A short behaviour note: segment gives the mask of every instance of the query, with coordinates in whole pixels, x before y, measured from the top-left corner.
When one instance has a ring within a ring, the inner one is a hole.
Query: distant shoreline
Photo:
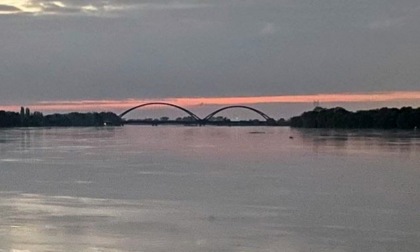
[[[224,117],[218,117],[211,121],[206,122],[202,125],[223,126],[289,126],[293,128],[312,128],[335,129],[394,129],[415,130],[420,127],[420,108],[405,107],[399,108],[384,108],[352,112],[340,107],[332,108],[327,108],[317,107],[310,111],[305,112],[298,116],[294,116],[287,120],[282,118],[278,120],[268,121],[252,120],[232,121],[228,118]],[[123,120],[116,114],[112,112],[94,112],[86,113],[74,112],[63,114],[58,114],[44,115],[39,112],[31,113],[29,109],[22,107],[20,113],[5,111],[0,111],[0,128],[31,127],[90,127],[113,126],[121,126],[125,124],[134,125],[171,125],[202,126],[199,122],[191,120],[189,117],[179,118],[175,120],[171,120],[167,117],[163,117],[159,119],[153,119]]]
[[[402,129],[409,130],[418,129],[420,126],[420,108],[415,109],[411,107],[393,108],[384,108],[352,112],[340,107],[332,108],[328,109],[320,107],[316,107],[314,110],[305,112],[299,116],[292,117],[289,121],[291,127],[298,128],[309,128],[352,129]]]
[[[20,113],[12,112],[0,111],[0,128],[29,127],[96,127],[110,125],[121,126],[122,122],[121,118],[117,115],[111,112],[99,112],[83,113],[75,112],[64,114],[53,114],[44,116],[41,112],[37,112],[31,113],[29,108],[22,108]]]

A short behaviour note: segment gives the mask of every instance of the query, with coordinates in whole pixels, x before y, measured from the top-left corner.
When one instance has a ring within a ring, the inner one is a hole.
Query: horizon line
[[[384,92],[370,92],[313,94],[295,95],[259,96],[243,96],[221,97],[180,97],[158,98],[154,99],[146,98],[111,99],[85,100],[69,100],[41,101],[28,104],[18,105],[0,105],[0,110],[15,111],[19,111],[21,106],[28,107],[33,110],[42,111],[64,111],[77,110],[86,111],[94,109],[127,109],[145,103],[158,101],[172,103],[180,106],[189,107],[209,106],[220,105],[239,105],[262,104],[291,103],[311,103],[315,102],[324,103],[363,103],[401,101],[420,101],[420,91],[386,91]]]

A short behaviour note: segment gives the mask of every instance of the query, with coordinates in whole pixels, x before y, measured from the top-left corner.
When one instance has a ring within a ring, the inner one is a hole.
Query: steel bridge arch
[[[145,103],[131,108],[125,111],[118,116],[121,118],[128,113],[136,109],[143,107],[156,105],[160,105],[172,107],[176,108],[185,112],[192,117],[195,121],[200,122],[202,121],[202,119],[189,110],[177,105],[169,103],[163,102],[152,102],[148,103]]]
[[[211,113],[205,117],[202,121],[207,122],[217,114],[222,111],[229,109],[236,108],[241,108],[253,111],[262,116],[266,121],[269,121],[273,120],[272,118],[263,112],[254,108],[248,106],[240,105],[235,105],[231,106],[227,106],[219,109]]]

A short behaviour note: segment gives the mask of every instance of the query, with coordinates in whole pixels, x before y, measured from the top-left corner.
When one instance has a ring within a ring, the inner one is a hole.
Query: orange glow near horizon
[[[398,91],[396,92],[355,93],[323,94],[297,95],[263,96],[247,97],[201,97],[179,98],[145,99],[106,100],[91,100],[69,101],[45,101],[24,105],[34,111],[88,111],[111,110],[125,110],[137,105],[144,103],[156,101],[167,102],[181,106],[190,107],[210,105],[218,105],[222,106],[229,105],[271,104],[280,103],[311,103],[315,101],[322,103],[363,103],[380,102],[403,101],[415,101],[420,102],[420,91]],[[0,106],[0,110],[15,111],[20,111],[20,105],[10,105],[6,106]]]

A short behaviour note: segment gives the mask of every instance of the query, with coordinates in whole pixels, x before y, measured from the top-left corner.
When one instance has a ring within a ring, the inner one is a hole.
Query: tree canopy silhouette
[[[304,112],[302,115],[290,118],[290,124],[292,127],[315,128],[358,128],[362,129],[366,128],[389,129],[413,129],[420,126],[420,108],[414,109],[411,107],[404,107],[400,109],[396,108],[384,108],[353,112],[348,111],[343,108],[339,107],[329,109],[317,107],[312,111]]]

